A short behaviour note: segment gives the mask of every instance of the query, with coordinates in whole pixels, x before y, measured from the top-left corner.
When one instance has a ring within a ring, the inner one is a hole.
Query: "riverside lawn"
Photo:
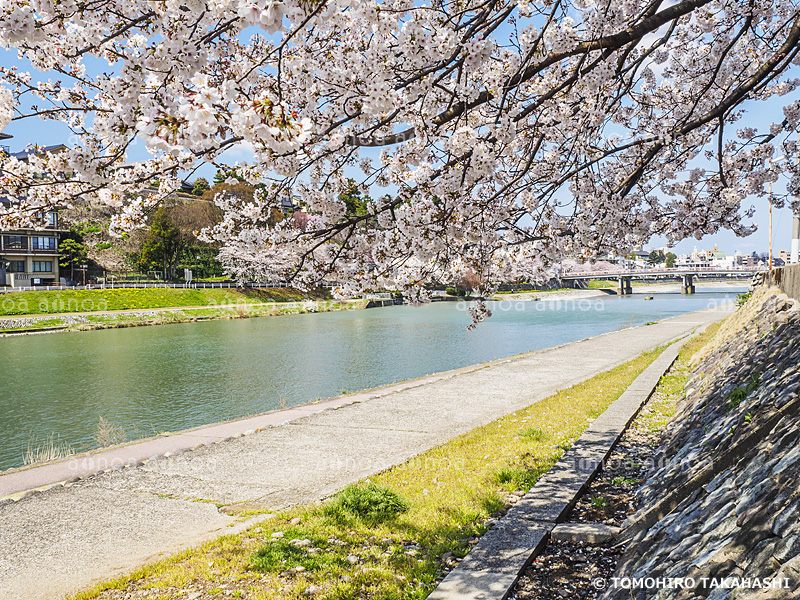
[[[293,288],[247,289],[191,289],[149,288],[142,289],[36,291],[8,293],[0,296],[0,335],[50,331],[81,331],[99,329],[192,322],[200,320],[211,320],[324,312],[366,308],[367,300],[332,300],[327,289],[314,290],[308,297]]]
[[[121,310],[134,310],[177,307],[198,307],[214,305],[237,305],[268,302],[300,302],[311,299],[331,300],[328,290],[319,289],[307,294],[291,288],[247,289],[229,289],[121,288],[115,289],[66,290],[11,292],[0,295],[0,316],[51,314]]]
[[[198,600],[227,597],[257,600],[311,597],[341,600],[352,598],[425,599],[446,573],[512,502],[556,462],[593,420],[603,412],[664,349],[660,348],[453,440],[357,485],[352,485],[329,500],[276,513],[241,534],[225,536],[75,596],[73,600],[140,598],[167,600],[189,597]],[[712,326],[706,333],[683,346],[679,360],[686,361],[717,329]],[[673,392],[680,383],[672,379],[665,381]]]

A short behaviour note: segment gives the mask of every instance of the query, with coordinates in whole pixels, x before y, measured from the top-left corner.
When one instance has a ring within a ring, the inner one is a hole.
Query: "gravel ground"
[[[550,540],[543,551],[520,579],[509,599],[514,600],[595,600],[603,594],[624,550],[613,541],[603,544],[570,543]],[[657,392],[623,436],[607,462],[606,467],[591,484],[565,522],[581,523],[598,522],[619,527],[637,508],[633,493],[645,477],[661,438],[661,431],[651,431],[644,422],[646,417],[653,412],[652,404],[661,397]]]

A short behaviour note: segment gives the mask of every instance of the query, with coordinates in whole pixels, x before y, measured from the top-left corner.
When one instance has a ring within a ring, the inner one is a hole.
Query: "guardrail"
[[[200,282],[178,283],[154,282],[113,282],[88,285],[84,286],[52,285],[9,287],[0,287],[0,293],[9,293],[27,291],[89,290],[110,289],[146,289],[150,288],[163,289],[169,288],[176,289],[227,289],[250,288],[281,288],[292,287],[289,282],[283,281],[279,282],[248,282],[244,283],[230,282]],[[325,282],[319,286],[330,289],[338,284]]]
[[[732,269],[708,267],[701,268],[667,268],[649,271],[636,270],[628,270],[597,272],[570,272],[561,274],[559,278],[596,277],[601,277],[658,276],[691,274],[707,274],[712,275],[717,274],[721,275],[726,274],[753,274],[766,271],[766,267],[745,267],[737,269]]]

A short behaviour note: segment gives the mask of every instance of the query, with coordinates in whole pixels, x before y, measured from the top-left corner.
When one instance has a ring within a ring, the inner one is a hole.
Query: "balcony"
[[[4,247],[0,249],[3,254],[14,255],[56,255],[60,253],[57,248],[14,248]]]

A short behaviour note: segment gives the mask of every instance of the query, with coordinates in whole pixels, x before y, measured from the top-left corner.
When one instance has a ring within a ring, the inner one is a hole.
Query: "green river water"
[[[125,430],[129,440],[252,414],[486,361],[576,340],[712,306],[734,298],[741,287],[702,288],[696,295],[658,294],[647,302],[642,294],[628,297],[602,296],[584,300],[490,303],[495,316],[469,332],[465,303],[436,303],[419,307],[401,306],[365,310],[4,338],[0,342],[3,363],[0,376],[0,470],[21,466],[28,442],[41,443],[50,433],[79,450],[95,447],[94,436],[100,417]]]

